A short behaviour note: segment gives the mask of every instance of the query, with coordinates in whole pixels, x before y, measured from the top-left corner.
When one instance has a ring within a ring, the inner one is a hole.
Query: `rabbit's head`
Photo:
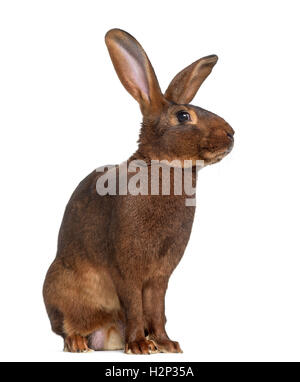
[[[233,146],[233,138],[234,132],[228,123],[218,116],[201,108],[189,104],[203,82],[210,73],[218,58],[215,54],[200,59],[184,69],[174,77],[165,93],[162,93],[152,66],[145,52],[139,43],[130,34],[118,29],[112,29],[106,35],[106,42],[113,64],[121,82],[127,90],[139,103],[143,116],[143,120],[139,143],[138,154],[143,158],[153,160],[178,160],[182,162],[186,160],[203,160],[205,164],[211,164],[219,161],[230,152]]]

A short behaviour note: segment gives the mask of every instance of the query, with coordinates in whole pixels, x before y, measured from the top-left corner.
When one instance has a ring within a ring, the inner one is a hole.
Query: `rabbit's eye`
[[[190,120],[190,114],[188,112],[184,111],[180,111],[176,113],[176,116],[178,120],[180,123]]]

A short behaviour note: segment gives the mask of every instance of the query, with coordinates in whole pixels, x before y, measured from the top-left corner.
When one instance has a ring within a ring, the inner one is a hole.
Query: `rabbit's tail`
[[[123,324],[120,320],[119,322],[110,324],[102,327],[102,328],[94,332],[89,336],[88,340],[89,348],[93,350],[119,350],[124,349],[124,328]]]

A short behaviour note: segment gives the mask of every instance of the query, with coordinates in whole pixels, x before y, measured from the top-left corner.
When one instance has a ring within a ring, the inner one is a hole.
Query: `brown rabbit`
[[[170,195],[162,194],[160,185],[159,195],[128,194],[98,195],[97,182],[110,172],[95,170],[79,184],[67,205],[59,235],[57,255],[46,276],[43,292],[46,307],[53,331],[63,337],[66,351],[83,352],[91,350],[124,349],[126,353],[147,354],[154,352],[182,352],[178,342],[170,340],[165,329],[165,311],[164,300],[169,278],[182,256],[189,239],[194,217],[195,206],[186,206],[187,193],[177,195],[171,186]],[[163,95],[149,59],[139,43],[130,34],[118,29],[108,31],[105,39],[113,64],[121,82],[127,90],[139,103],[143,117],[138,149],[129,159],[143,161],[149,174],[148,182],[151,183],[151,160],[191,161],[194,186],[196,181],[195,161],[202,160],[206,166],[222,159],[232,148],[234,131],[223,119],[203,109],[189,104],[217,61],[217,56],[213,55],[199,59],[175,76]],[[128,183],[136,173],[127,171]],[[115,173],[120,174],[120,166]],[[163,181],[160,171],[159,181]],[[118,176],[117,189],[120,185]]]

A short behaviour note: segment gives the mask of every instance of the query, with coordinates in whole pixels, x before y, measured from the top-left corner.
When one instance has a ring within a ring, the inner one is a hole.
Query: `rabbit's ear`
[[[135,38],[126,32],[119,29],[113,29],[108,31],[105,37],[105,41],[108,48],[111,59],[118,76],[123,85],[130,94],[139,102],[143,115],[147,117],[153,117],[161,112],[162,106],[166,101],[162,94],[153,68],[145,52],[139,43],[135,39]]]
[[[204,57],[193,63],[177,74],[171,82],[168,88],[165,93],[165,98],[170,101],[180,104],[187,104],[191,102],[199,88],[204,81],[211,72],[213,67],[216,63],[219,58],[215,55],[209,55],[211,56]]]

